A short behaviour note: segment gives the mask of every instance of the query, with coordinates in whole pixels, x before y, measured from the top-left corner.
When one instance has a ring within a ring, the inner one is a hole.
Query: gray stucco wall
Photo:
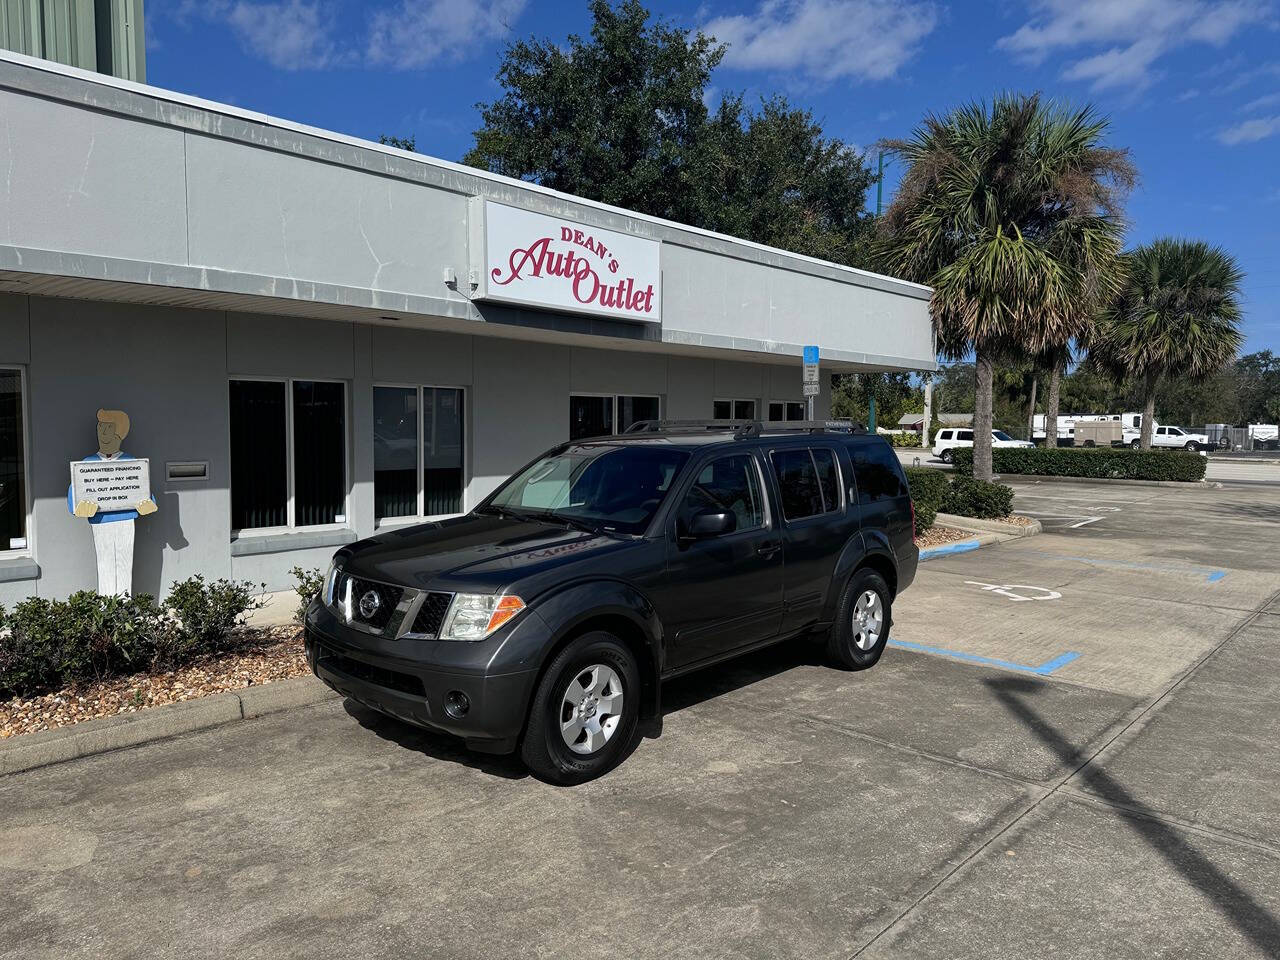
[[[475,304],[445,284],[446,267],[465,281],[468,269],[467,198],[480,195],[534,211],[661,241],[664,325],[638,336],[667,343],[794,357],[805,344],[818,343],[829,361],[930,370],[935,366],[926,289],[612,208],[438,161],[162,91],[119,84],[111,78],[74,76],[58,65],[31,65],[0,54],[0,163],[10,172],[0,198],[0,265],[67,276],[135,282],[245,296],[268,293],[294,300],[362,306],[420,316],[455,317],[496,326],[521,321],[520,313]],[[589,327],[594,336],[634,338],[635,324]]]
[[[138,520],[134,589],[162,595],[174,581],[199,573],[212,578],[233,576],[283,590],[292,586],[289,568],[323,566],[339,542],[374,533],[372,389],[375,382],[464,387],[466,391],[467,508],[476,503],[517,467],[568,436],[568,398],[572,392],[660,395],[667,417],[710,418],[713,397],[801,400],[799,367],[529,342],[492,336],[444,334],[428,330],[223,312],[10,295],[0,295],[0,363],[21,365],[27,377],[31,491],[34,502],[30,551],[41,568],[39,580],[0,580],[0,604],[34,594],[58,598],[96,583],[89,525],[67,512],[68,462],[95,452],[95,411],[101,407],[125,409],[133,423],[124,450],[150,459],[158,514]],[[249,533],[231,555],[228,379],[238,376],[340,379],[348,384],[350,485],[347,530],[319,534],[328,543],[314,547],[314,531],[259,542]],[[168,482],[165,477],[166,461],[209,461],[209,480]],[[817,406],[819,416],[827,416],[829,397],[824,393]]]

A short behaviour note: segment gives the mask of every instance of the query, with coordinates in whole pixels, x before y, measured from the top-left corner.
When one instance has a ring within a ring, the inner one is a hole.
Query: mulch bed
[[[295,625],[253,631],[239,649],[203,659],[173,671],[137,674],[101,681],[79,687],[71,687],[37,696],[0,701],[0,740],[32,732],[68,726],[99,717],[133,713],[151,707],[170,704],[308,674],[301,633]]]
[[[916,545],[921,548],[931,547],[973,538],[977,535],[972,532],[941,526],[933,526],[915,538]]]

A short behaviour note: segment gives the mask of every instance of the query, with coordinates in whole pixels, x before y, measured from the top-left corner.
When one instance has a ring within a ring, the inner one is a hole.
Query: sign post
[[[808,345],[803,348],[803,367],[802,384],[807,406],[807,419],[812,422],[815,418],[814,407],[814,397],[820,393],[819,350],[818,345]]]

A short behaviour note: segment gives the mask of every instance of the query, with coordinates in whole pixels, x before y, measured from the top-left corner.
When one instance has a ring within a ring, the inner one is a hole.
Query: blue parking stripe
[[[979,549],[981,545],[978,540],[973,540],[927,548],[920,551],[919,558],[922,561],[945,555],[967,552]]]
[[[1210,574],[1207,578],[1207,582],[1216,582],[1224,578],[1227,574],[1227,571],[1219,570]]]
[[[1038,666],[1031,666],[933,646],[898,640],[888,640],[888,646],[919,652],[949,657],[957,660],[1042,676],[1046,676],[1078,658],[1081,654],[1074,652],[1066,652]]]

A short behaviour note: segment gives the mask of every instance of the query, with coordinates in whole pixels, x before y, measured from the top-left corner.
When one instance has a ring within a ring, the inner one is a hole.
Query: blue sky
[[[744,90],[750,98],[780,92],[817,114],[829,134],[865,147],[882,137],[906,136],[923,115],[1004,89],[1037,91],[1075,103],[1092,102],[1113,120],[1112,144],[1131,148],[1143,180],[1129,201],[1130,243],[1168,234],[1207,239],[1230,250],[1245,268],[1246,351],[1280,347],[1280,68],[1280,0],[1001,0],[945,3],[932,0],[706,0],[698,7],[654,0],[651,9],[683,26],[701,28],[730,44],[725,62],[712,79],[716,90]],[[460,160],[479,121],[475,103],[499,95],[493,77],[504,43],[529,34],[555,41],[590,28],[585,2],[532,0],[149,0],[147,11],[149,83],[370,139],[381,133],[415,136],[420,153]],[[889,166],[886,200],[896,171]]]

